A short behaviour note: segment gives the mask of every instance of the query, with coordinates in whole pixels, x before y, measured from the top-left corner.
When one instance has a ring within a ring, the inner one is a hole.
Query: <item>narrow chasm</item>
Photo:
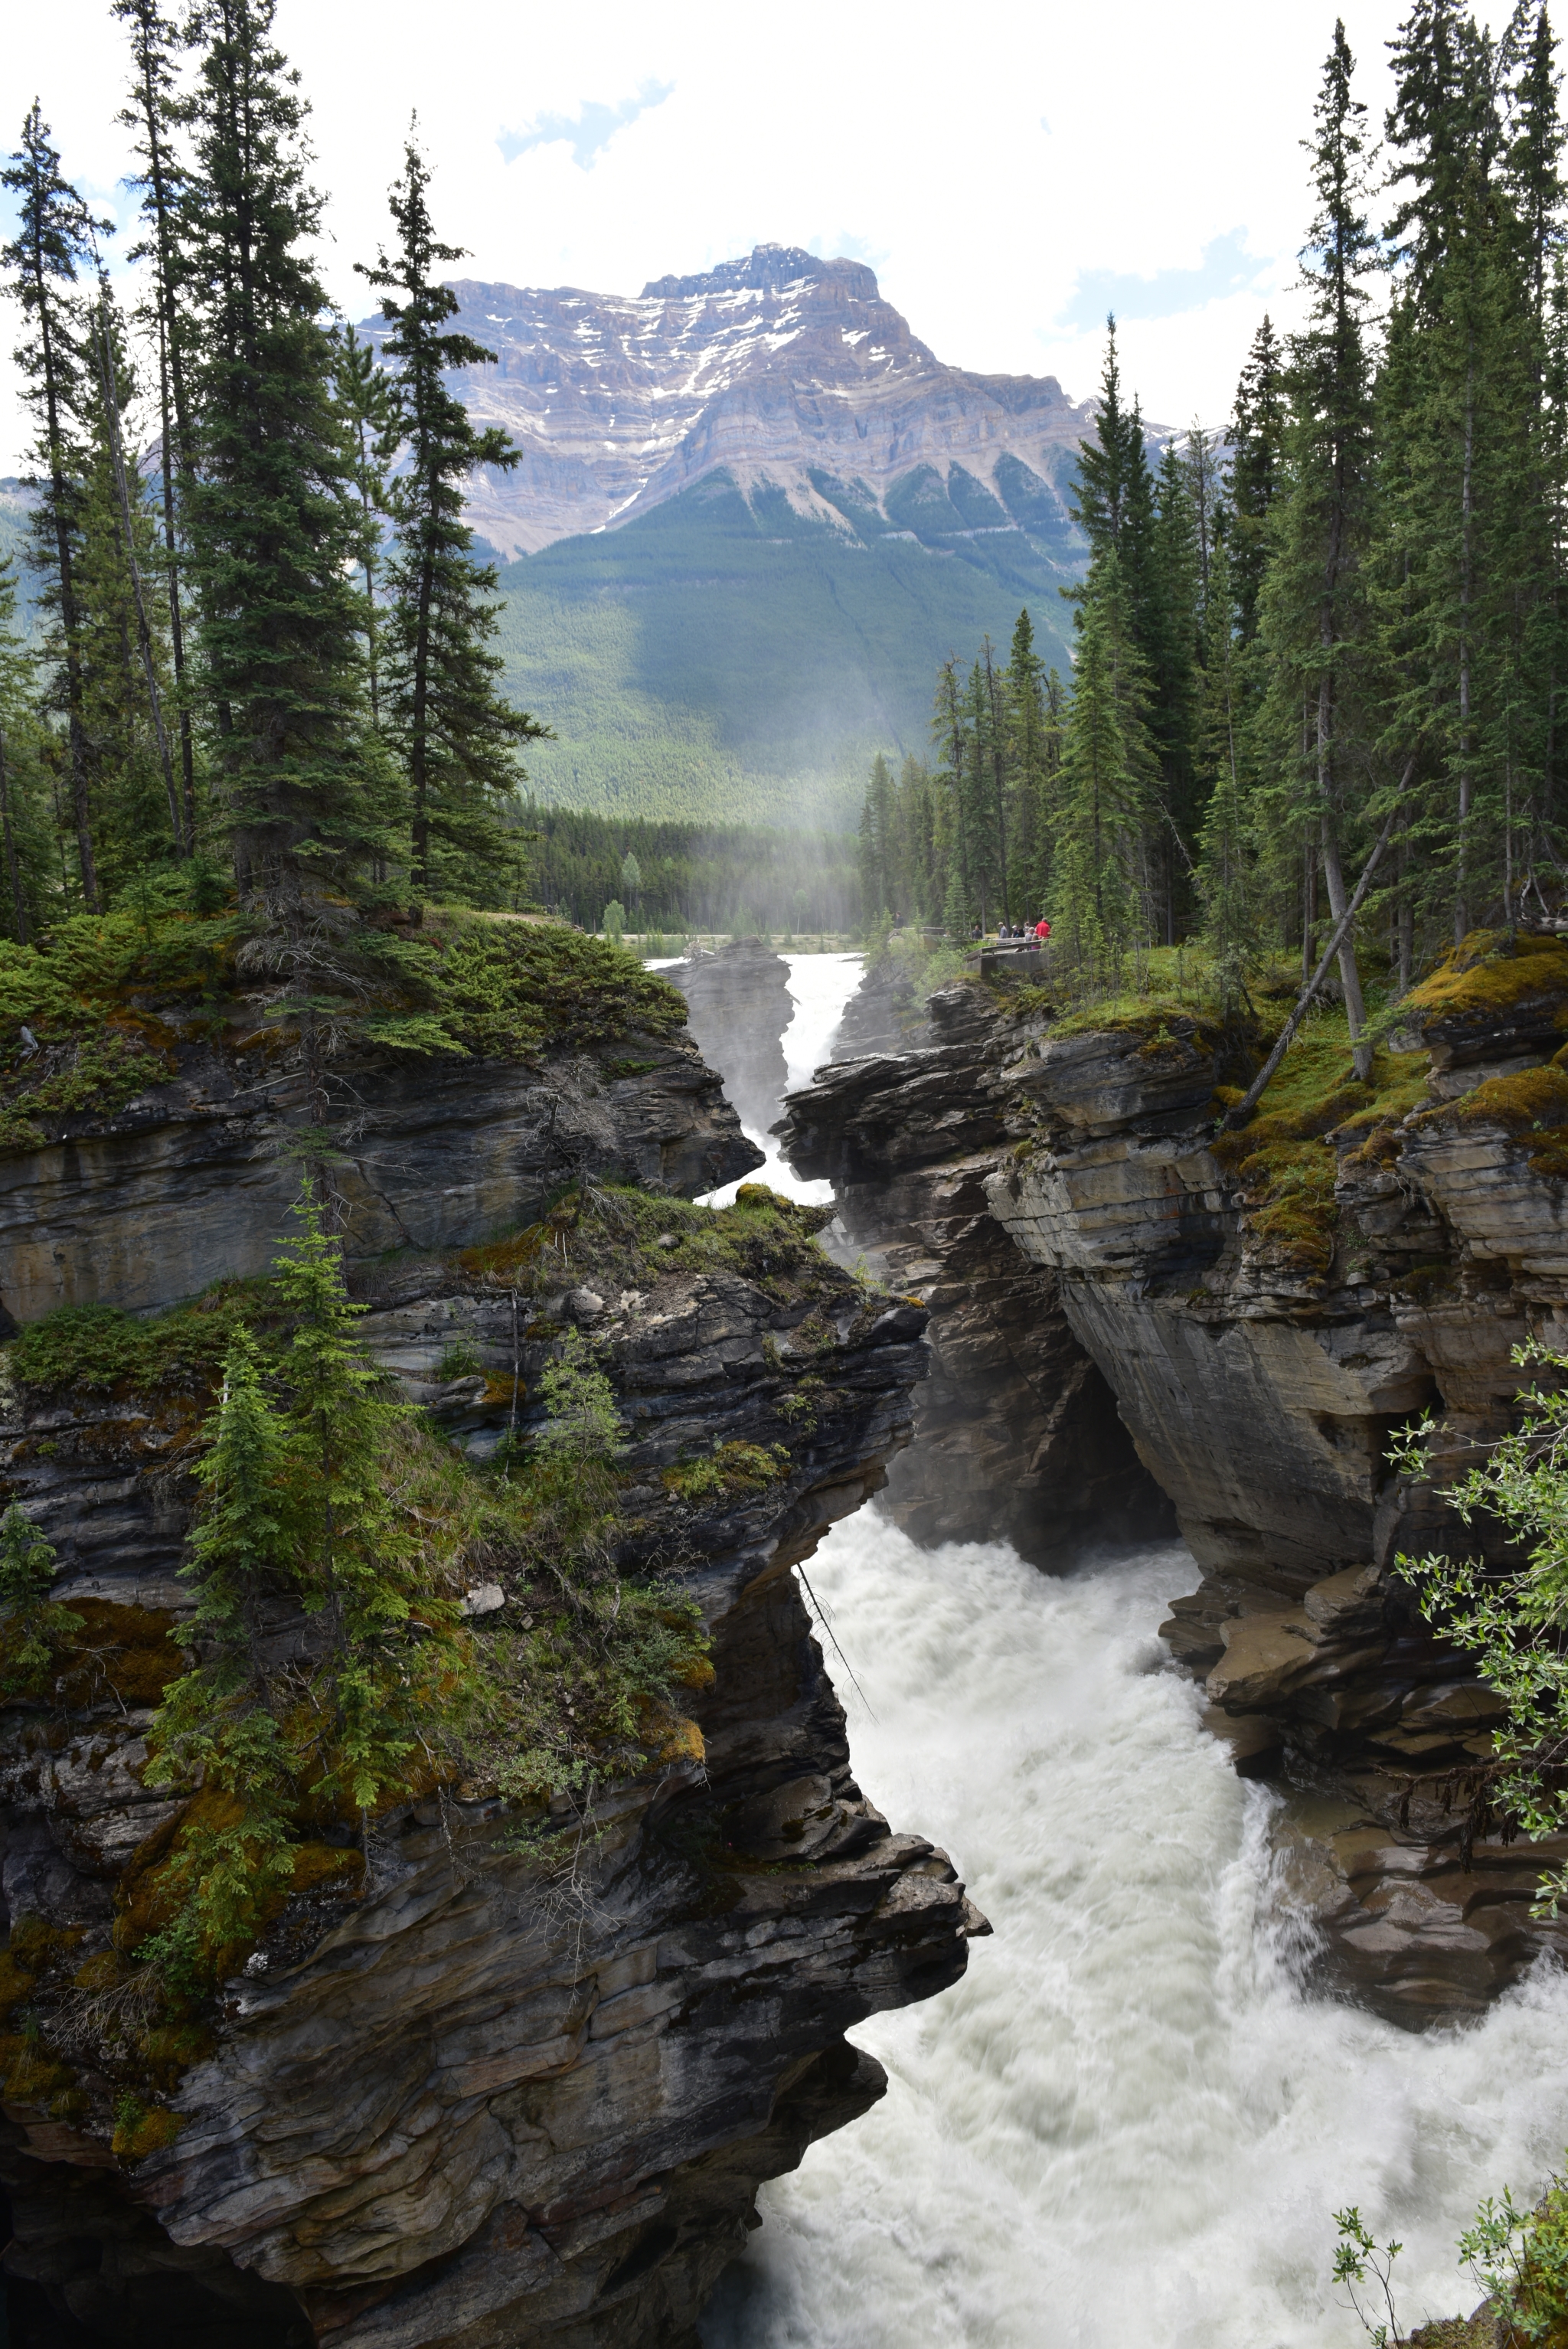
[[[871,2019],[851,2035],[890,2075],[886,2098],[761,2193],[762,2227],[721,2281],[698,2325],[704,2349],[1116,2348],[1131,2338],[1174,2349],[1346,2349],[1365,2336],[1331,2280],[1331,2214],[1347,2200],[1401,2251],[1400,2308],[1445,2320],[1464,2293],[1452,2246],[1499,2179],[1543,2177],[1559,2159],[1563,1928],[1532,1912],[1539,1876],[1563,1855],[1468,1820],[1453,1786],[1490,1749],[1497,1700],[1420,1617],[1396,1556],[1439,1542],[1508,1556],[1499,1529],[1459,1527],[1441,1488],[1388,1459],[1398,1431],[1431,1413],[1434,1460],[1505,1431],[1522,1380],[1510,1351],[1530,1331],[1562,1346],[1557,1040],[1568,1001],[1568,955],[1560,942],[1475,938],[1412,995],[1367,1083],[1349,1086],[1343,1014],[1320,1013],[1241,1133],[1219,1131],[1236,1086],[1234,1040],[1179,1002],[1108,1019],[990,971],[919,984],[919,953],[875,957],[810,1082],[799,1050],[774,1141],[800,1184],[837,1204],[828,1244],[926,1304],[933,1373],[913,1400],[913,1436],[873,1505],[828,1535],[809,1572],[861,1783],[876,1801],[949,1849],[995,1932],[934,2003]]]

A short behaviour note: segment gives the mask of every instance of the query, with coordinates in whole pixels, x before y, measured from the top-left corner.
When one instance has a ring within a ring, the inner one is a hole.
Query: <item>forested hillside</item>
[[[1082,542],[1056,505],[1045,506],[1037,478],[1016,465],[1010,490],[1024,520],[1016,522],[987,488],[955,467],[946,483],[930,468],[913,471],[887,497],[890,518],[857,503],[827,474],[820,485],[843,501],[836,525],[798,510],[781,491],[756,485],[745,495],[723,470],[622,528],[564,540],[505,569],[500,636],[511,689],[549,710],[557,739],[530,754],[538,790],[556,803],[620,815],[852,826],[869,759],[923,752],[928,738],[932,668],[955,646],[1009,634],[1021,602],[1040,614],[1052,657],[1065,667],[1068,616],[1057,590],[1081,576]],[[1075,470],[1066,464],[1063,487],[1072,495]]]

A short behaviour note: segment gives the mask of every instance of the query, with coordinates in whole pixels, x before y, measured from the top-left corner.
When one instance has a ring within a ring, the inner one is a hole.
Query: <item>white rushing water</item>
[[[859,983],[863,959],[859,954],[838,953],[783,955],[789,972],[788,988],[796,1009],[782,1039],[787,1067],[786,1092],[808,1084],[815,1069],[829,1060],[832,1041],[848,1002]],[[742,1179],[762,1183],[789,1197],[805,1202],[826,1203],[833,1196],[830,1182],[799,1180],[780,1157],[777,1137],[747,1128],[749,1136],[765,1154],[765,1164]],[[732,1184],[707,1195],[703,1204],[719,1207],[732,1203],[738,1185]]]
[[[1396,2270],[1402,2322],[1469,2309],[1478,2295],[1455,2261],[1454,2240],[1485,2193],[1532,2194],[1568,2137],[1568,1975],[1544,1973],[1500,2002],[1480,2024],[1417,2037],[1302,1987],[1293,1959],[1302,1942],[1272,1880],[1265,1828],[1275,1795],[1236,1780],[1224,1751],[1200,1728],[1200,1691],[1174,1671],[1155,1630],[1170,1597],[1191,1588],[1197,1570],[1181,1545],[1096,1556],[1068,1578],[1042,1577],[1002,1544],[921,1551],[872,1508],[831,1531],[809,1571],[872,1713],[839,1673],[860,1781],[897,1828],[920,1830],[949,1850],[995,1933],[972,1946],[966,1979],[936,2000],[868,2022],[852,2035],[888,2067],[890,2094],[867,2118],[812,2147],[799,2171],[762,2192],[763,2227],[703,2321],[704,2349],[1350,2349],[1366,2336],[1330,2283],[1335,2209],[1354,2201],[1377,2233],[1406,2243]],[[787,957],[795,1015],[784,1040],[791,1090],[828,1058],[861,958],[840,955]],[[827,1200],[831,1187],[797,1180],[763,1133],[767,1162],[754,1177],[800,1199]]]
[[[721,2288],[701,2330],[707,2349],[1346,2349],[1365,2338],[1330,2284],[1334,2209],[1354,2201],[1380,2235],[1398,2235],[1401,2320],[1470,2309],[1478,2296],[1452,2248],[1483,2193],[1534,2190],[1568,2136],[1568,1976],[1545,1973],[1506,1998],[1478,2025],[1417,2037],[1298,1987],[1265,1857],[1269,1793],[1240,1783],[1198,1722],[1199,1691],[1170,1670],[1155,1631],[1168,1597],[1191,1587],[1194,1568],[1179,1544],[1097,1557],[1067,1579],[1041,1576],[1001,1544],[921,1551],[872,1508],[831,1531],[809,1573],[872,1710],[846,1690],[858,1777],[892,1822],[946,1847],[995,1931],[972,1946],[967,1978],[934,2002],[870,2021],[852,2034],[888,2067],[890,2095],[868,2117],[812,2148],[799,2171],[763,2190],[764,2226]]]

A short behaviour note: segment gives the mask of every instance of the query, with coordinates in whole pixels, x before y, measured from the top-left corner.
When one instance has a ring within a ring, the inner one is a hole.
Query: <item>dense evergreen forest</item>
[[[962,923],[1048,912],[1060,947],[1103,981],[1142,943],[1201,940],[1230,995],[1264,955],[1296,948],[1310,968],[1370,865],[1359,921],[1338,955],[1353,1036],[1365,1023],[1361,963],[1387,955],[1391,993],[1470,927],[1554,917],[1563,905],[1568,737],[1568,286],[1563,265],[1563,118],[1547,11],[1523,0],[1495,40],[1448,0],[1418,0],[1392,46],[1396,92],[1377,149],[1338,25],[1316,99],[1310,163],[1315,206],[1300,262],[1309,307],[1303,328],[1284,341],[1262,320],[1219,445],[1198,430],[1151,460],[1137,402],[1125,397],[1111,321],[1097,446],[1082,450],[1078,512],[1093,557],[1077,602],[1073,677],[1042,674],[1026,616],[1005,660],[986,644],[967,674],[950,661],[938,678],[933,762],[874,767],[861,831],[864,911]]]
[[[620,905],[626,927],[634,932],[764,931],[783,935],[852,931],[860,926],[861,883],[851,835],[654,820],[620,820],[541,805],[530,799],[523,811],[533,887],[542,904],[585,927],[598,928],[607,905]]]

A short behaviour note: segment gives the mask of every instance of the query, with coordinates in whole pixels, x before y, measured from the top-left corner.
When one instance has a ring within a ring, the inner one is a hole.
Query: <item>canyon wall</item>
[[[758,937],[733,939],[716,950],[696,947],[665,968],[664,976],[682,992],[687,1001],[689,1031],[698,1050],[713,1066],[722,1069],[726,1096],[743,1123],[753,1132],[765,1132],[777,1113],[788,1074],[781,1039],[795,1009],[788,988],[788,964]]]
[[[1414,1009],[1399,1043],[1429,1075],[1419,1100],[1380,1123],[1351,1123],[1352,1093],[1324,1148],[1332,1193],[1312,1248],[1214,1151],[1229,1043],[1197,1018],[1163,1015],[1062,1033],[1047,1002],[1021,1011],[1003,989],[964,984],[932,998],[934,1044],[834,1067],[788,1103],[786,1151],[801,1172],[832,1174],[851,1225],[881,1231],[902,1276],[931,1298],[939,1363],[946,1285],[1004,1241],[1015,1255],[1002,1285],[1037,1331],[1047,1290],[1062,1336],[1050,1374],[1062,1423],[1061,1464],[1024,1496],[1018,1447],[996,1441],[1009,1407],[992,1402],[974,1440],[991,1478],[995,1530],[1040,1557],[1039,1509],[1077,1537],[1105,1491],[1126,1493],[1125,1464],[1091,1396],[1107,1391],[1144,1471],[1169,1500],[1203,1576],[1197,1592],[1177,1595],[1166,1633],[1178,1658],[1207,1681],[1211,1721],[1244,1770],[1295,1787],[1279,1827],[1297,1889],[1319,1922],[1330,1975],[1408,2024],[1475,2009],[1564,1934],[1529,1917],[1533,1882],[1553,1848],[1465,1838],[1437,1783],[1488,1752],[1497,1701],[1429,1630],[1390,1566],[1399,1552],[1499,1550],[1495,1532],[1464,1528],[1430,1484],[1396,1475],[1386,1456],[1392,1432],[1431,1411],[1438,1485],[1507,1426],[1522,1378],[1510,1350],[1531,1333],[1561,1345],[1568,1243],[1562,1180],[1539,1137],[1568,1081],[1546,1064],[1568,1005],[1568,950],[1523,940],[1495,983],[1452,981],[1457,1008]],[[961,1465],[950,1479],[914,1475],[903,1506],[924,1533],[968,1523]],[[964,1218],[907,1214],[911,1182],[924,1200],[986,1211],[994,1237]],[[1027,1424],[1028,1367],[1016,1361],[1000,1379]],[[998,1349],[1006,1343],[1006,1309],[991,1316]]]
[[[635,1034],[528,1065],[367,1061],[353,1072],[366,1120],[333,1171],[365,1341],[441,1434],[477,1463],[543,1417],[532,1392],[572,1327],[589,1334],[627,1430],[617,1564],[700,1602],[715,1672],[648,1775],[560,1795],[530,1837],[483,1782],[438,1786],[328,1847],[167,2072],[157,2141],[127,2140],[127,2093],[91,1991],[132,1887],[190,1798],[143,1785],[147,1734],[191,1594],[181,1578],[203,1398],[185,1381],[7,1380],[0,1392],[0,1475],[58,1555],[53,1592],[89,1627],[92,1671],[0,1713],[6,1953],[0,1957],[0,2174],[12,2215],[5,2266],[17,2349],[665,2349],[694,2342],[696,2313],[755,2220],[756,2188],[883,2092],[880,2068],[843,2038],[865,2015],[945,1987],[984,1925],[943,1853],[887,1826],[855,1784],[841,1713],[792,1572],[830,1525],[877,1489],[908,1436],[925,1312],[869,1293],[814,1246],[820,1213],[779,1207],[707,1219],[682,1201],[747,1169],[758,1156],[689,1041]],[[270,1261],[298,1177],[283,1149],[300,1117],[296,1085],[236,1036],[192,1035],[157,1092],[28,1156],[6,1198],[5,1304],[16,1321],[58,1302],[155,1309]],[[577,1201],[522,1289],[477,1242],[525,1220],[570,1181]],[[469,1594],[478,1638],[530,1603],[505,1578]],[[633,1236],[611,1180],[654,1200]]]

